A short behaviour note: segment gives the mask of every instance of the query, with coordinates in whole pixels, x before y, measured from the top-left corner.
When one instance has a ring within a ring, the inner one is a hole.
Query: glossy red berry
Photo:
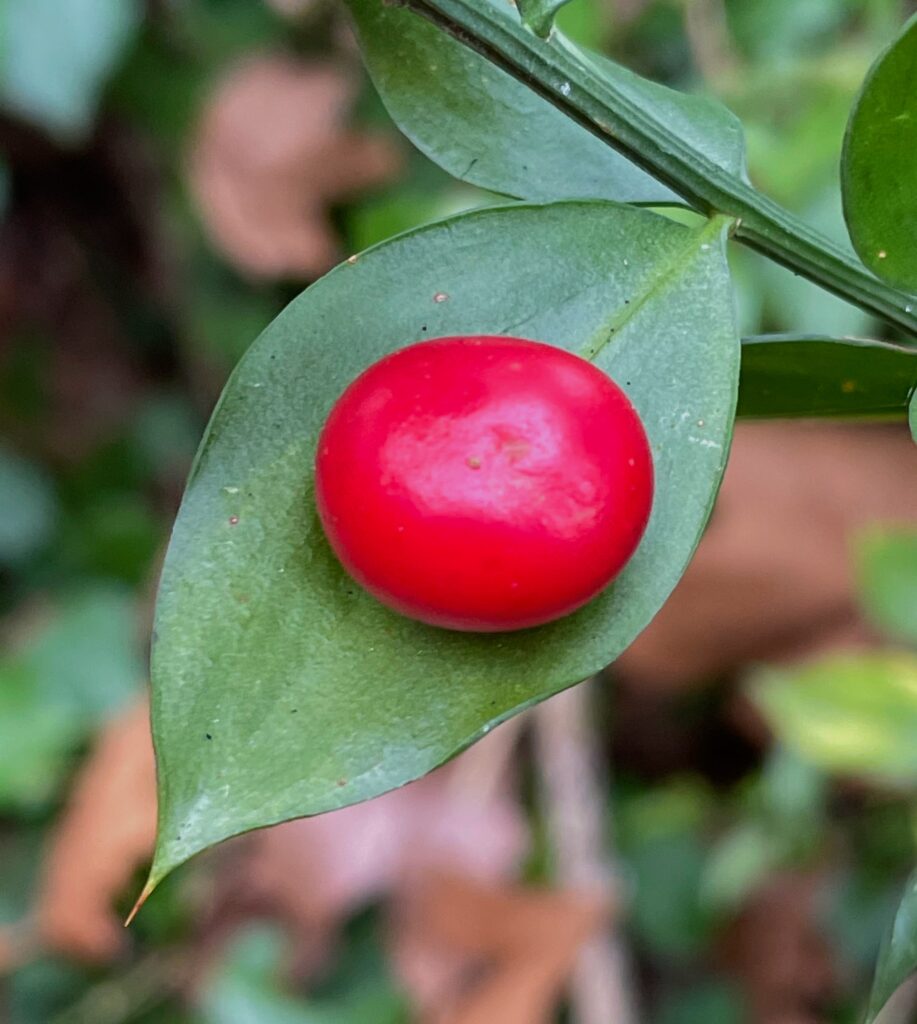
[[[539,625],[570,613],[600,592],[626,564],[643,534],[652,505],[653,463],[641,420],[620,387],[590,363],[557,347],[516,338],[472,336],[437,339],[411,345],[376,362],[348,387],[333,408],[319,439],[316,467],[317,505],[328,539],[347,571],[386,606],[429,624],[468,631],[504,631]]]

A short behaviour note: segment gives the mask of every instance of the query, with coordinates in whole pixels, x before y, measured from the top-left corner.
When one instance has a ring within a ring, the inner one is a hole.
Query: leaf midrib
[[[590,361],[594,361],[615,335],[653,299],[661,295],[685,273],[704,244],[717,237],[724,226],[732,222],[733,218],[718,214],[690,231],[685,243],[676,250],[669,259],[657,265],[644,279],[640,288],[632,299],[613,314],[599,329],[588,343],[580,350],[579,355]]]

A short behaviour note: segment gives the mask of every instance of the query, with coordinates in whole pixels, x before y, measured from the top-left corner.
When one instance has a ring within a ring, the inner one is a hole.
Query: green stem
[[[398,0],[530,87],[575,120],[680,195],[691,206],[707,215],[719,213],[735,219],[734,237],[813,282],[917,338],[917,301],[873,276],[855,257],[814,231],[743,180],[731,174],[673,134],[649,112],[627,98],[617,88],[556,39],[544,41],[482,0]]]

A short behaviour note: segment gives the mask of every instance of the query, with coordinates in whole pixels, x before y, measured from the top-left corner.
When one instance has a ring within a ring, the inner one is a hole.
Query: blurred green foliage
[[[36,811],[54,795],[77,748],[94,734],[100,725],[137,693],[145,674],[140,657],[131,597],[123,591],[88,587],[31,626],[25,645],[0,662],[0,807],[0,812],[13,808]]]
[[[917,529],[902,527],[897,528],[877,527],[866,533],[862,539],[859,552],[859,575],[864,609],[878,628],[893,638],[917,646]]]
[[[797,669],[763,671],[754,685],[754,697],[778,735],[801,754],[828,771],[857,776],[875,776],[910,787],[917,776],[917,657],[903,652],[837,656]]]
[[[284,947],[282,936],[275,930],[265,927],[256,927],[240,933],[233,942],[219,971],[211,980],[201,999],[201,1024],[368,1024],[408,1024],[407,1009],[403,999],[393,986],[371,937],[358,934],[354,936],[336,977],[327,986],[335,995],[298,998],[283,984],[281,966]]]
[[[92,129],[100,97],[107,80],[139,26],[142,15],[141,0],[5,0],[2,10],[2,102],[9,110],[34,122],[66,142],[77,142]]]
[[[0,449],[0,563],[15,565],[45,546],[53,534],[60,513],[52,479],[42,468],[7,450]]]

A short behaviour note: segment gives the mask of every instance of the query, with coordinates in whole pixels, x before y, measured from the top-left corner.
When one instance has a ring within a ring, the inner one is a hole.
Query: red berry
[[[633,553],[645,529],[652,502],[653,472],[650,451],[640,418],[621,389],[594,365],[564,350],[541,343],[508,337],[471,336],[438,339],[411,345],[378,361],[356,379],[335,404],[319,438],[316,472],[317,509],[332,547],[349,573],[388,607],[427,623],[459,630],[502,631],[534,626],[568,614],[594,597],[617,575]]]

